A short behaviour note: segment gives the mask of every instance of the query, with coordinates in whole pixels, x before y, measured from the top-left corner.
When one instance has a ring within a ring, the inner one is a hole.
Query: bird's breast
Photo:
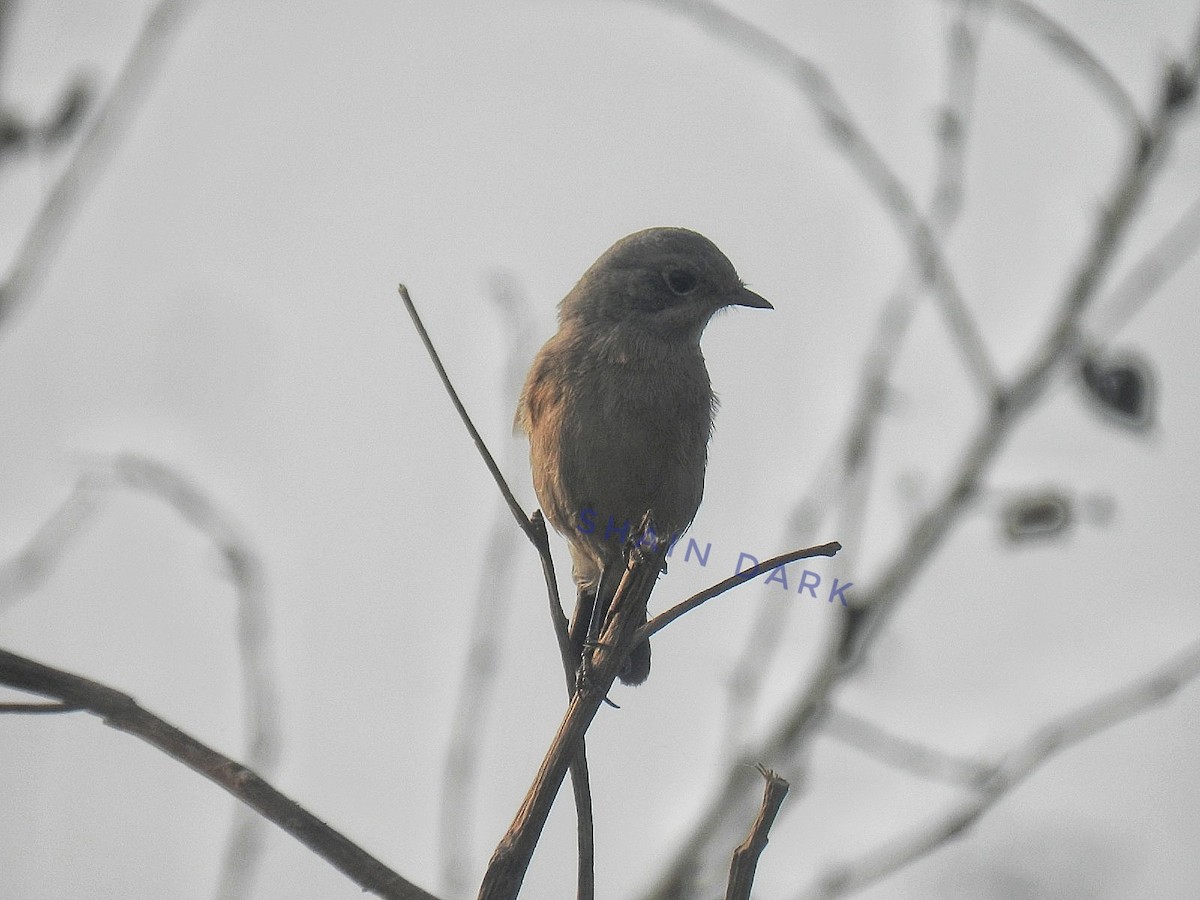
[[[650,509],[660,534],[684,529],[695,516],[702,494],[712,416],[712,394],[702,357],[693,353],[674,353],[651,359],[637,358],[625,363],[603,358],[584,360],[564,397],[558,440],[565,502],[575,516],[589,509],[602,529],[621,532],[627,522],[635,529],[643,514]]]

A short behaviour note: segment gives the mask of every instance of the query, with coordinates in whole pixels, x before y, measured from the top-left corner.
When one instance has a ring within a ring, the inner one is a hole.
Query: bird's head
[[[745,287],[729,259],[708,238],[684,228],[655,227],[626,236],[606,251],[587,271],[559,306],[561,322],[586,327],[618,326],[635,329],[641,335],[698,344],[705,325],[716,311],[728,306],[774,308],[767,300]]]

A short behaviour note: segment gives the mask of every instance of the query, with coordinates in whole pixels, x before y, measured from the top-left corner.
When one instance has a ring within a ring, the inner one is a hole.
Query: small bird
[[[649,510],[656,534],[676,538],[692,523],[702,498],[709,440],[717,403],[700,348],[701,333],[714,313],[728,305],[773,309],[769,302],[743,285],[729,259],[706,237],[684,228],[657,227],[637,232],[614,243],[587,271],[559,305],[559,331],[546,342],[533,361],[518,404],[515,424],[529,436],[533,486],[546,519],[569,541],[578,598],[569,633],[582,655],[585,640],[594,640],[624,572],[624,546]],[[626,684],[642,684],[651,669],[649,640],[634,648],[619,677]]]

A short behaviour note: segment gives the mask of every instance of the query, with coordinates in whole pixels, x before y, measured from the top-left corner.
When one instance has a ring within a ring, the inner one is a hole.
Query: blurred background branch
[[[720,40],[734,44],[750,57],[773,68],[787,78],[813,106],[829,138],[841,155],[852,165],[892,219],[899,233],[909,243],[913,266],[931,290],[965,368],[983,397],[991,397],[999,381],[983,338],[959,286],[937,234],[919,210],[908,188],[856,121],[824,70],[767,32],[710,0],[643,0],[689,18]]]
[[[956,838],[1056,754],[1154,708],[1200,676],[1200,643],[1195,643],[1153,672],[1111,692],[1089,704],[1042,725],[1029,738],[1013,746],[985,778],[977,779],[975,795],[955,804],[942,815],[858,859],[835,866],[812,887],[797,895],[804,900],[823,900],[848,895],[899,870]],[[906,742],[873,734],[872,741],[878,751],[891,744],[885,752],[894,757],[897,751],[905,757],[905,766],[916,762],[924,768],[930,760],[927,749],[914,754]]]
[[[985,412],[944,481],[947,486],[900,539],[889,563],[856,595],[853,607],[835,626],[836,635],[815,670],[776,717],[766,736],[743,747],[739,756],[729,763],[718,787],[647,895],[665,899],[689,896],[716,880],[708,861],[752,803],[745,766],[758,761],[791,774],[805,756],[807,746],[823,726],[829,701],[839,686],[861,665],[885,618],[905,596],[920,570],[927,566],[986,481],[988,471],[1018,423],[1038,401],[1078,348],[1080,322],[1102,288],[1120,247],[1170,149],[1183,112],[1193,96],[1200,71],[1200,26],[1197,22],[1195,37],[1180,60],[1165,66],[1156,107],[1145,129],[1130,140],[1125,162],[1050,323],[1024,367]],[[688,16],[697,16],[718,36],[773,63],[791,53],[755,29],[706,2],[670,3]],[[857,437],[846,456],[856,460],[862,451]],[[953,43],[964,45],[960,33]]]
[[[871,343],[863,358],[856,398],[845,432],[814,475],[802,497],[793,508],[787,533],[781,538],[782,545],[811,540],[836,504],[838,516],[832,530],[840,535],[853,571],[863,530],[876,436],[888,406],[890,377],[905,343],[908,327],[924,293],[925,282],[911,260],[907,262],[889,296],[884,299]],[[942,237],[948,236],[962,207],[964,196],[963,169],[971,126],[979,34],[986,9],[971,0],[958,0],[945,34],[946,72],[943,103],[936,132],[938,153],[929,214],[930,226]],[[742,741],[765,675],[779,645],[785,619],[792,608],[790,604],[762,603],[731,679],[727,705],[726,746],[732,748]]]
[[[183,521],[201,533],[217,551],[235,588],[238,612],[236,634],[242,681],[242,719],[246,745],[246,764],[266,778],[275,772],[281,756],[278,685],[274,669],[270,615],[263,563],[230,515],[219,507],[199,486],[166,464],[130,452],[113,458],[92,457],[67,498],[38,529],[23,549],[0,565],[0,612],[33,592],[53,573],[58,563],[115,490],[131,490],[156,496],[170,507]],[[241,803],[234,808],[234,821],[227,843],[216,897],[234,900],[252,895],[254,877],[262,858],[266,821]]]
[[[0,285],[0,332],[34,292],[52,262],[64,235],[124,135],[138,107],[151,88],[195,0],[160,0],[150,13],[115,83],[109,90],[51,190],[46,195]],[[67,90],[58,113],[40,133],[54,135],[61,141],[81,119],[89,97],[87,85],[82,80]],[[0,29],[5,26],[8,15],[0,13]]]
[[[1068,29],[1042,9],[1023,0],[974,0],[972,1],[995,9],[1000,16],[1008,18],[1022,31],[1045,43],[1049,52],[1084,77],[1107,102],[1114,114],[1132,136],[1137,137],[1146,133],[1147,127],[1134,99],[1108,67]]]
[[[71,656],[71,669],[151,673],[135,692],[246,742],[246,762],[353,829],[357,847],[402,847],[416,875],[464,897],[484,862],[475,840],[504,828],[561,704],[561,686],[547,681],[545,608],[508,598],[531,595],[512,528],[478,505],[487,488],[419,354],[396,336],[394,280],[418,284],[469,406],[489,410],[533,355],[524,323],[550,328],[551,306],[607,239],[649,224],[683,224],[713,235],[778,308],[774,328],[723,324],[704,347],[734,426],[718,432],[698,539],[720,554],[767,524],[783,548],[839,537],[851,605],[804,606],[777,590],[689,617],[654,680],[591,730],[600,894],[716,897],[762,791],[755,764],[768,764],[793,784],[753,888],[756,895],[1113,896],[1188,894],[1187,759],[1194,727],[1195,651],[1144,675],[1200,626],[1169,586],[1193,577],[1196,367],[1189,348],[1200,224],[1193,105],[1198,50],[1179,47],[1197,0],[1162,0],[1134,7],[1001,0],[791,5],[674,0],[555,7],[404,4],[293,9],[137,0],[95,7],[0,1],[0,162],[9,268],[0,274],[5,422],[0,612],[8,646]],[[356,889],[247,811],[219,794],[190,806],[183,767],[148,770],[128,742],[57,715],[79,706],[2,696],[0,753],[14,841],[0,860],[10,890],[161,896],[164,886],[231,897],[351,896]],[[196,678],[225,636],[178,629],[163,584],[209,603],[212,579],[193,573],[197,532],[236,593],[236,637],[213,685]],[[561,798],[525,887],[530,896],[566,895],[572,837]],[[505,472],[524,455],[504,399],[480,424]],[[163,542],[151,551],[144,508],[127,517],[131,491],[162,503]],[[502,321],[463,299],[497,266],[521,274],[489,285]],[[507,490],[506,500],[554,581],[543,531]],[[65,484],[57,458],[78,446],[102,448]],[[1041,827],[1055,836],[1041,861],[1019,843]],[[1107,731],[1108,736],[1048,768],[1054,752]],[[145,626],[130,653],[114,614]],[[1093,793],[1096,758],[1122,776]],[[1120,875],[1101,891],[1081,878],[1108,866]],[[245,488],[244,498],[205,483],[201,471]],[[1162,715],[1115,727],[1173,695]],[[281,686],[298,709],[280,722]],[[1039,791],[1010,790],[1037,770]],[[1028,883],[982,882],[1015,871]]]
[[[501,641],[515,589],[514,572],[523,542],[512,524],[512,515],[506,502],[499,500],[493,514],[479,576],[456,703],[452,718],[442,778],[439,831],[440,885],[447,898],[469,897],[475,890],[474,839],[477,835],[475,815],[483,743],[495,694]],[[498,407],[515,409],[528,362],[536,349],[528,301],[515,275],[496,271],[489,280],[488,295],[503,329],[507,356]],[[515,473],[524,463],[524,448],[519,442],[509,441],[500,462],[502,470]]]
[[[101,717],[106,725],[135,736],[176,759],[232,794],[264,820],[275,823],[368,891],[390,900],[437,900],[393,871],[269,784],[255,772],[216,751],[138,705],[133,698],[105,685],[0,649],[0,683],[22,691],[59,698],[61,712],[85,710]]]

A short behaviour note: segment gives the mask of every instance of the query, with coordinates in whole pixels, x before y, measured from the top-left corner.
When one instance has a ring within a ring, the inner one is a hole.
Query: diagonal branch
[[[988,0],[993,8],[1048,44],[1062,59],[1076,68],[1086,80],[1090,82],[1107,102],[1117,117],[1130,133],[1139,137],[1147,132],[1147,127],[1133,99],[1109,68],[1101,61],[1068,29],[1048,14],[1025,0]]]
[[[754,578],[794,561],[820,556],[833,557],[841,550],[842,545],[835,541],[821,545],[789,552],[767,560],[721,581],[666,610],[645,623],[635,632],[634,641],[639,642],[649,638],[675,620],[706,602]]]
[[[1098,321],[1094,329],[1107,336],[1117,331],[1187,262],[1195,256],[1200,244],[1200,197],[1197,197],[1180,217],[1138,261],[1130,267],[1117,285],[1110,291],[1096,317]]]
[[[95,515],[103,499],[93,477],[85,475],[77,480],[68,496],[16,554],[0,563],[0,612],[13,605],[40,586],[54,570],[60,558],[90,519]]]
[[[988,779],[995,771],[994,767],[975,760],[953,755],[915,741],[891,733],[865,719],[834,706],[829,709],[824,725],[825,734],[883,762],[919,776],[961,786],[977,787]]]
[[[943,492],[909,530],[876,582],[856,597],[851,609],[839,624],[838,649],[831,657],[822,656],[814,673],[767,736],[727,769],[725,778],[651,891],[653,897],[677,897],[692,894],[703,864],[729,818],[741,814],[751,783],[737,766],[748,758],[780,768],[797,758],[823,718],[832,692],[856,669],[883,622],[943,542],[976,495],[986,473],[1017,426],[1049,387],[1062,364],[1073,356],[1079,337],[1080,321],[1100,289],[1119,248],[1171,146],[1175,131],[1200,79],[1200,21],[1184,60],[1166,66],[1158,104],[1145,136],[1131,141],[1127,162],[1060,301],[1057,316],[1010,389],[995,404],[966,443]]]
[[[401,284],[398,288],[402,300],[447,393],[498,487],[517,524],[538,552],[547,589],[551,619],[563,664],[569,698],[575,693],[574,674],[578,661],[569,633],[569,626],[562,608],[544,519],[540,511],[527,517],[462,403],[405,286]],[[577,816],[578,852],[578,900],[590,900],[594,891],[594,841],[590,781],[587,765],[585,744],[581,733],[574,745],[570,765]]]
[[[0,703],[0,713],[9,714],[46,714],[72,712],[80,709],[78,705],[58,702],[50,702],[48,703]]]
[[[397,874],[247,768],[221,754],[139,706],[133,698],[103,684],[0,650],[0,684],[38,695],[55,698],[65,704],[102,716],[106,725],[138,737],[196,771],[283,829],[363,888],[389,900],[437,900],[433,896]]]
[[[491,524],[481,568],[481,581],[473,610],[463,675],[454,709],[443,777],[439,835],[441,886],[451,896],[463,896],[469,891],[467,853],[474,830],[472,807],[479,776],[483,715],[490,707],[494,695],[499,637],[512,595],[517,536],[508,525],[506,512],[498,508]],[[489,295],[496,305],[508,337],[503,393],[514,400],[521,386],[525,366],[533,352],[527,304],[519,286],[514,278],[498,273],[491,279]],[[578,817],[579,880],[577,897],[588,900],[594,895],[594,843],[590,787],[585,754],[580,754],[571,773]],[[570,642],[561,643],[568,701],[573,693],[578,656]],[[505,452],[506,468],[516,462],[517,442],[511,442]],[[564,639],[567,627],[556,595],[552,595],[551,610],[558,609]]]
[[[529,518],[516,498],[457,393],[428,334],[405,285],[399,284],[398,291],[407,311],[450,399],[486,465],[518,525],[530,540],[536,544]]]
[[[148,17],[106,100],[77,146],[72,157],[47,195],[0,286],[0,330],[9,323],[14,315],[36,289],[58,250],[62,238],[81,206],[87,193],[95,184],[129,122],[157,74],[194,0],[160,0]]]
[[[886,411],[892,372],[905,344],[905,338],[920,297],[921,279],[910,260],[885,299],[860,369],[856,396],[848,422],[832,450],[813,475],[801,500],[794,507],[784,544],[811,540],[829,508],[841,505],[840,523],[837,530],[847,544],[855,547],[854,537],[861,529],[866,487],[870,481],[877,436]],[[981,28],[977,0],[955,0],[956,14],[947,26],[945,87],[938,133],[935,180],[929,204],[929,224],[944,238],[958,220],[964,199],[964,174],[967,140],[972,130]],[[730,681],[726,745],[733,748],[743,733],[764,676],[784,633],[783,622],[793,608],[786,604],[762,604]]]
[[[858,596],[861,608],[875,607],[873,614],[853,610],[843,645],[843,658],[849,660],[857,656],[856,648],[866,625],[877,626],[879,617],[892,606],[941,542],[978,489],[983,476],[1019,421],[1043,395],[1063,363],[1075,355],[1081,341],[1081,320],[1096,297],[1168,151],[1191,89],[1200,79],[1200,21],[1186,61],[1166,66],[1160,100],[1145,137],[1132,142],[1127,161],[1059,304],[1058,315],[1016,380],[990,411],[967,446],[945,492],[916,523],[899,552],[885,568],[877,586]]]
[[[1059,752],[1154,708],[1200,675],[1200,643],[1196,643],[1157,670],[1078,709],[1050,721],[1005,754],[1004,759],[978,793],[927,823],[852,862],[841,865],[818,880],[817,884],[801,895],[806,900],[827,900],[850,893],[878,880],[923,857],[961,834],[1018,785]]]
[[[644,552],[640,549],[648,532],[644,521],[637,544],[630,554],[626,569],[611,606],[602,634],[591,655],[565,715],[528,792],[511,825],[495,849],[479,892],[479,900],[510,900],[517,896],[553,803],[569,765],[577,755],[585,734],[635,643],[635,630],[644,619],[647,599],[663,566],[668,545],[664,542]]]
[[[855,168],[889,214],[902,237],[909,244],[913,262],[934,293],[947,328],[963,360],[967,371],[984,397],[991,398],[1000,382],[980,331],[959,288],[937,234],[920,211],[907,188],[852,117],[827,75],[816,65],[790,48],[776,37],[709,0],[645,0],[686,16],[715,36],[739,48],[756,61],[767,64],[787,77],[813,105],[829,136]]]
[[[243,693],[243,722],[250,766],[269,777],[279,760],[281,739],[278,718],[278,696],[270,653],[270,626],[264,567],[249,541],[243,538],[229,515],[184,476],[161,462],[126,452],[112,459],[100,458],[77,481],[70,495],[14,557],[0,564],[0,611],[42,584],[106,498],[104,492],[118,486],[155,495],[171,506],[175,513],[204,536],[222,556],[236,591],[238,619],[236,634]],[[218,893],[223,899],[247,896],[262,853],[264,822],[239,808],[226,846]]]

